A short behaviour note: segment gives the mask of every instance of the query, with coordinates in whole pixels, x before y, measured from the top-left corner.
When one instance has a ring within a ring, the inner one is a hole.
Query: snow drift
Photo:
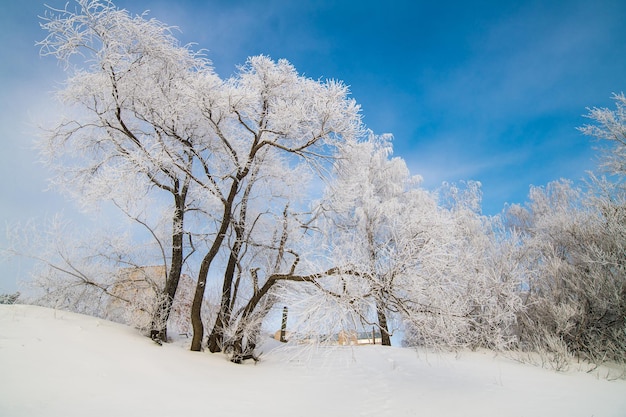
[[[478,416],[623,417],[626,413],[626,380],[610,381],[598,376],[578,371],[559,373],[523,364],[485,352],[469,352],[455,355],[426,353],[408,349],[373,346],[331,348],[309,347],[268,349],[259,364],[233,365],[223,355],[191,352],[175,343],[160,347],[131,328],[103,320],[62,311],[22,305],[0,305],[0,416],[181,416],[199,412],[207,415],[274,416]]]

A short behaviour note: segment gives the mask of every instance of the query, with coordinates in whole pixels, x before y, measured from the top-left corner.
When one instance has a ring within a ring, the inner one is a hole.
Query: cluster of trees
[[[584,189],[574,187],[571,182],[563,180],[550,183],[544,188],[531,187],[529,202],[525,207],[511,205],[505,213],[508,230],[519,236],[518,258],[523,274],[519,277],[524,305],[517,322],[519,343],[536,351],[547,353],[551,362],[557,366],[566,365],[573,356],[599,363],[608,360],[626,364],[626,358],[626,198],[624,183],[626,148],[626,97],[621,94],[613,96],[617,109],[593,108],[587,116],[594,122],[581,128],[582,132],[602,141],[601,178],[591,173]]]
[[[163,265],[164,276],[156,295],[141,307],[151,317],[147,331],[154,339],[165,341],[173,303],[184,295],[192,331],[191,350],[228,351],[236,363],[253,353],[263,322],[275,304],[290,306],[290,329],[294,337],[311,338],[361,326],[377,326],[386,345],[396,329],[403,328],[407,344],[441,347],[524,348],[561,356],[578,355],[595,361],[612,360],[626,362],[626,279],[623,254],[626,243],[624,192],[620,185],[626,146],[625,96],[615,96],[618,110],[595,109],[589,114],[595,124],[582,128],[586,134],[616,142],[605,160],[613,182],[593,177],[586,193],[563,180],[532,191],[527,206],[509,206],[501,217],[482,216],[480,183],[445,184],[437,191],[425,191],[401,158],[392,156],[391,137],[368,132],[361,122],[360,109],[341,82],[312,80],[298,74],[290,63],[261,56],[251,57],[231,78],[221,79],[203,55],[177,43],[168,25],[130,14],[108,2],[77,0],[74,9],[48,10],[41,25],[49,34],[40,44],[42,53],[57,58],[68,67],[68,78],[59,95],[69,115],[46,133],[40,143],[41,154],[54,173],[53,184],[84,206],[122,214],[128,220],[120,231],[107,223],[101,236],[92,231],[76,243],[63,227],[45,237],[47,251],[35,254],[43,262],[35,280],[44,290],[45,303],[99,315],[111,297],[133,309],[133,301],[115,292],[122,268]],[[185,272],[195,280],[193,291],[178,291]]]
[[[19,292],[15,292],[17,293],[9,294],[0,294],[0,304],[15,304],[19,298],[20,294]]]

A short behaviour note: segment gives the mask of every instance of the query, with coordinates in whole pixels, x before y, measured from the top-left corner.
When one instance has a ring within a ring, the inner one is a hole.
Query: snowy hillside
[[[224,356],[191,352],[174,343],[160,347],[128,327],[85,316],[24,305],[0,306],[0,416],[90,416],[183,416],[187,415],[272,416],[439,416],[620,417],[626,416],[626,380],[609,381],[583,372],[558,373],[522,364],[487,353],[465,353],[459,356],[420,353],[407,349],[366,346],[354,348],[275,350],[265,354],[259,364],[233,365]]]

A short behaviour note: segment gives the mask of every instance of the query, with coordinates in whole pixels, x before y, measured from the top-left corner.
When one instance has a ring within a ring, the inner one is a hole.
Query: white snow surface
[[[321,348],[317,347],[276,348],[269,340],[260,363],[231,364],[224,355],[190,352],[185,340],[160,347],[131,328],[92,317],[26,305],[0,305],[0,417],[33,416],[125,416],[142,417],[200,415],[255,416],[460,416],[501,417],[505,416],[626,417],[626,380],[611,380],[577,370],[562,373],[523,364],[489,352],[464,352],[460,354],[427,353],[403,348],[372,346]]]

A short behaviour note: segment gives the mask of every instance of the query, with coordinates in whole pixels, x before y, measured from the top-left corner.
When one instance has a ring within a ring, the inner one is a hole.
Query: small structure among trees
[[[110,290],[111,294],[110,300],[106,308],[106,317],[116,321],[131,325],[147,333],[156,326],[153,321],[156,314],[154,309],[162,305],[163,290],[166,282],[166,268],[163,264],[158,266],[130,267],[121,269],[118,274]],[[174,301],[169,318],[169,327],[165,322],[157,326],[170,328],[174,333],[187,335],[191,333],[190,321],[189,316],[195,283],[187,274],[181,274],[177,297]]]
[[[353,346],[357,345],[382,344],[382,339],[380,331],[377,333],[373,328],[371,332],[361,331],[362,332],[351,331],[342,331],[338,333],[337,338],[337,343],[342,346],[349,345]]]

